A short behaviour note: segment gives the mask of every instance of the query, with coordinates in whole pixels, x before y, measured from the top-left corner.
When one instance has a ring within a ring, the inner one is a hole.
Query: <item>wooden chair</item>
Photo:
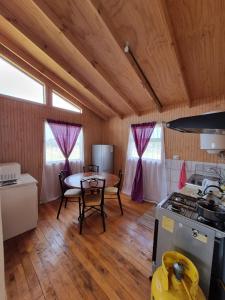
[[[86,172],[97,172],[98,174],[99,170],[99,166],[95,165],[90,164],[92,165],[83,166],[83,170],[84,174]]]
[[[123,211],[122,204],[120,196],[121,187],[122,177],[122,170],[119,170],[119,172],[118,177],[119,175],[119,180],[117,184],[115,186],[111,187],[106,187],[105,190],[105,197],[106,201],[108,199],[118,199],[119,204],[121,212],[121,215],[123,215]]]
[[[104,233],[106,229],[105,226],[105,222],[104,201],[105,179],[98,179],[94,178],[92,179],[87,179],[81,180],[81,213],[79,217],[80,227],[80,234],[82,234],[83,221],[86,216],[85,215],[88,211],[93,210],[93,212],[87,216],[88,217],[92,215],[97,211],[101,214]]]
[[[64,182],[65,178],[69,175],[64,171],[61,171],[58,176],[59,178],[60,185],[61,189],[61,199],[60,204],[58,209],[57,218],[58,220],[60,213],[61,209],[64,199],[65,201],[65,209],[67,206],[67,202],[78,202],[79,204],[79,216],[81,212],[80,202],[81,192],[81,190],[79,189],[72,189],[68,188]],[[75,200],[72,200],[73,199]]]

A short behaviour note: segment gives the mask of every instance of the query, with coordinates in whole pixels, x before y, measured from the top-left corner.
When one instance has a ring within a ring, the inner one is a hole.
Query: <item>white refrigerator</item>
[[[99,166],[99,170],[100,172],[104,172],[113,173],[114,168],[113,164],[114,158],[114,145],[107,145],[99,144],[95,144],[93,145],[92,146],[92,164],[97,165]]]

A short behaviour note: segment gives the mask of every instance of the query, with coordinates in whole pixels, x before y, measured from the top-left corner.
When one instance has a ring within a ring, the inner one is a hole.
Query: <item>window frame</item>
[[[143,153],[142,158],[143,161],[150,161],[161,162],[162,160],[162,146],[163,132],[163,128],[161,123],[157,123],[154,129],[154,130],[158,127],[159,127],[161,131],[160,132],[160,138],[152,138],[152,135],[149,142],[150,143],[155,140],[156,142],[158,141],[161,143],[160,148],[160,158],[143,157],[145,152]],[[127,150],[128,154],[128,160],[138,159],[138,155],[136,156],[131,156],[131,148],[132,146],[135,147],[136,155],[137,153],[137,152],[133,136],[131,129],[132,128],[130,128],[128,140],[128,146]],[[148,145],[145,151],[147,150],[147,149],[150,144],[148,144]],[[132,142],[132,145],[129,144]]]
[[[69,99],[64,96],[54,89],[52,89],[51,92],[51,107],[56,108],[54,109],[59,109],[67,112],[79,114],[82,114],[83,112],[82,108],[77,105],[74,103]],[[80,112],[76,111],[71,110],[58,107],[53,105],[53,94],[57,95],[58,96],[79,110],[79,111]]]
[[[8,98],[11,100],[24,102],[34,104],[41,105],[45,105],[47,104],[46,93],[46,84],[38,78],[33,75],[27,71],[25,70],[17,64],[9,59],[5,56],[1,54],[0,53],[0,57],[13,67],[17,69],[22,73],[38,83],[43,87],[43,103],[34,101],[35,100],[20,98],[22,97],[17,97],[5,94],[2,94],[0,91],[0,97],[3,98]]]
[[[56,160],[48,161],[46,155],[47,146],[46,143],[46,125],[49,126],[49,130],[50,130],[54,138],[54,136],[48,123],[45,120],[44,125],[44,152],[43,157],[44,155],[44,161],[46,165],[49,165],[63,163],[65,162],[65,158],[58,160]],[[69,159],[70,162],[79,162],[79,161],[83,162],[84,160],[84,131],[82,126],[79,136],[77,137],[80,138],[81,138],[82,135],[82,141],[81,141],[83,145],[81,147],[83,151],[83,153],[81,153],[81,157],[78,159]],[[57,144],[56,140],[55,142],[58,148],[58,150],[61,154],[63,157],[61,150]],[[76,148],[76,145],[75,146]]]

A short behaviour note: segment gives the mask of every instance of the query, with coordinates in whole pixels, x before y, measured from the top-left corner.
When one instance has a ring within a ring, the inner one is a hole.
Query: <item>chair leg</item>
[[[68,198],[65,198],[65,202],[64,206],[66,209],[67,205]]]
[[[103,226],[103,230],[105,233],[106,229],[105,222],[105,217],[104,208],[105,207],[101,206],[101,213]]]
[[[78,220],[81,216],[81,201],[80,196],[78,200],[79,204],[79,217]]]
[[[121,212],[121,215],[123,215],[123,211],[122,204],[119,192],[117,195],[120,208]]]
[[[62,195],[60,203],[58,210],[57,217],[58,220],[59,216],[63,202],[64,198]]]
[[[84,217],[84,204],[82,207],[82,214],[81,212],[79,223],[80,221],[80,232],[78,233],[82,234],[82,230]]]

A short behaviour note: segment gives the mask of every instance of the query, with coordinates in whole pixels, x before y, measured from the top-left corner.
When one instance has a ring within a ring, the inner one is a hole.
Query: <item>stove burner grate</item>
[[[197,209],[198,205],[197,203],[198,199],[193,197],[182,194],[175,192],[171,194],[169,198],[163,203],[162,207],[167,210],[168,210],[176,214],[183,216],[187,218],[201,223],[211,227],[219,230],[225,232],[225,222],[213,222],[202,217],[198,215],[198,213]]]
[[[177,203],[172,202],[171,206],[171,210],[175,212],[181,212],[181,206],[176,204]]]
[[[177,196],[172,199],[172,200],[176,202],[184,202],[184,198],[179,196]]]
[[[225,223],[223,222],[214,222],[205,218],[201,216],[198,216],[197,218],[197,222],[198,220],[199,222],[212,227],[216,228],[220,230],[225,231]]]

